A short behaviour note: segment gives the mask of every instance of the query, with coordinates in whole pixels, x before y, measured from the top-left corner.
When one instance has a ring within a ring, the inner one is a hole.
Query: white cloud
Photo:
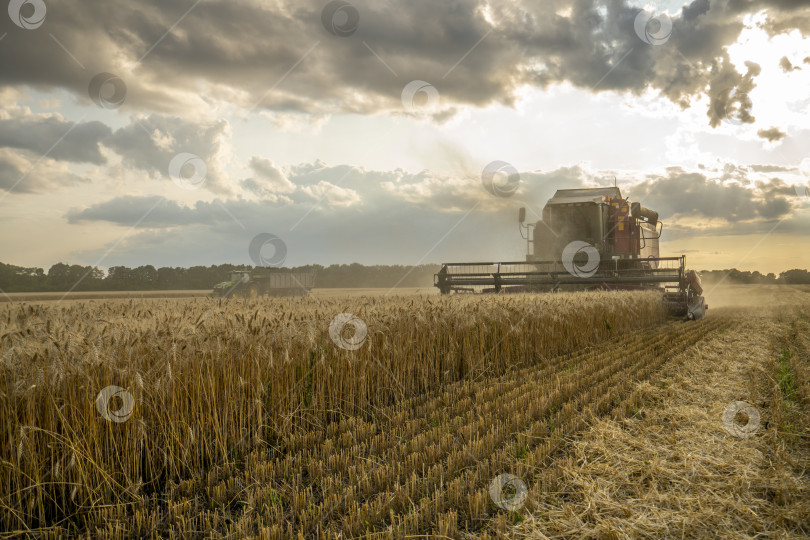
[[[321,181],[314,185],[300,187],[301,191],[316,201],[321,201],[325,206],[334,207],[350,207],[358,204],[362,201],[360,195],[354,190],[341,187],[325,181]]]
[[[281,193],[292,193],[298,188],[293,182],[291,182],[282,170],[275,166],[271,160],[255,156],[250,159],[249,165],[255,176],[241,181],[241,186],[246,190],[261,196],[274,195]]]

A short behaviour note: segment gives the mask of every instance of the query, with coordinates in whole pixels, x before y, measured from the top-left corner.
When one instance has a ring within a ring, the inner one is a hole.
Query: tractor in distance
[[[238,271],[232,272],[229,280],[218,284],[214,286],[211,296],[227,298],[232,297],[256,298],[260,296],[306,296],[314,286],[315,278],[314,273],[308,272],[289,272],[269,271],[265,269],[255,269],[251,271]]]

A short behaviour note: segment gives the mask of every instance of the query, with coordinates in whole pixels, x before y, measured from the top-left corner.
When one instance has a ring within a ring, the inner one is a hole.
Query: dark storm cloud
[[[757,11],[770,8],[764,27],[771,35],[790,32],[795,29],[799,30],[803,36],[810,36],[810,13],[807,9],[807,4],[802,0],[781,0],[771,1],[750,0],[746,2],[740,2],[738,6],[741,10],[748,10]]]
[[[762,138],[766,139],[770,142],[778,141],[784,138],[787,134],[776,127],[771,127],[767,129],[760,129],[757,131],[757,135]]]
[[[0,84],[68,88],[87,100],[88,82],[102,70],[122,76],[128,87],[124,108],[175,111],[189,104],[199,106],[215,101],[232,101],[243,107],[308,113],[402,111],[400,96],[405,84],[416,78],[434,84],[441,96],[441,109],[432,116],[439,122],[451,115],[454,104],[514,103],[518,87],[529,84],[543,87],[565,81],[596,91],[615,89],[639,93],[651,87],[684,107],[706,92],[712,99],[709,115],[713,126],[722,115],[739,113],[730,104],[743,109],[743,121],[750,105],[744,98],[753,86],[758,69],[750,64],[745,74],[735,71],[723,49],[739,36],[743,16],[768,6],[769,31],[810,30],[809,7],[786,1],[692,1],[674,20],[673,36],[661,46],[645,44],[635,33],[634,22],[640,10],[621,0],[558,0],[530,3],[517,0],[487,4],[484,0],[416,0],[406,3],[354,2],[361,18],[357,31],[347,38],[330,35],[321,24],[322,2],[281,1],[269,7],[256,2],[205,1],[190,9],[194,3],[140,0],[124,3],[78,0],[49,1],[46,23],[39,29],[26,31],[12,25],[8,17],[1,17],[0,31],[9,33],[0,48]]]
[[[152,115],[148,117],[132,117],[130,124],[117,130],[105,141],[106,145],[122,156],[124,165],[145,171],[156,177],[169,177],[169,165],[174,157],[181,153],[191,153],[201,158],[206,165],[207,173],[204,186],[214,192],[229,192],[230,188],[224,174],[218,165],[218,157],[225,141],[229,136],[228,123],[223,120],[212,122],[190,122],[178,117]]]
[[[209,122],[195,122],[176,117],[158,115],[142,116],[132,116],[128,125],[114,131],[102,122],[96,121],[79,123],[63,120],[59,116],[29,115],[0,119],[0,149],[16,149],[25,152],[30,160],[36,161],[42,158],[50,160],[102,165],[108,162],[102,151],[102,146],[113,150],[121,156],[126,167],[145,171],[154,177],[169,177],[169,164],[176,155],[182,152],[195,154],[205,162],[207,167],[205,186],[212,191],[225,193],[232,191],[219,165],[219,154],[230,135],[228,123],[224,120]],[[6,163],[6,175],[13,176],[11,164]],[[50,184],[59,183],[55,178]]]
[[[100,144],[111,132],[109,127],[98,121],[78,123],[63,120],[56,116],[27,116],[0,120],[0,146],[27,150],[33,152],[36,158],[44,155],[55,160],[103,164],[107,162],[101,152]]]
[[[663,219],[672,216],[717,219],[733,224],[738,222],[777,218],[787,215],[792,209],[791,202],[796,199],[794,189],[778,178],[752,184],[735,181],[724,181],[720,178],[710,178],[701,173],[688,172],[678,167],[670,167],[666,177],[649,178],[633,188],[631,194],[635,200],[643,200],[645,205],[658,211]]]
[[[709,123],[712,127],[716,127],[725,119],[733,119],[743,123],[752,123],[756,120],[750,113],[753,104],[749,94],[755,85],[754,79],[761,71],[761,67],[753,62],[746,61],[747,70],[745,74],[741,75],[735,71],[733,67],[722,70],[712,79],[709,90],[710,104],[707,114],[709,118]],[[723,58],[727,65],[729,60],[726,52]]]

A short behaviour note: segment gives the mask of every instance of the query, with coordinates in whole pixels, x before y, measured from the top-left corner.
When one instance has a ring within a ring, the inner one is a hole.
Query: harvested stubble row
[[[806,310],[797,310],[796,318],[791,323],[791,331],[787,337],[789,374],[783,384],[788,383],[795,395],[796,400],[805,408],[805,414],[810,417],[810,313]],[[810,421],[805,421],[805,425],[810,425]]]
[[[361,531],[390,525],[387,510],[403,511],[411,501],[402,498],[383,505],[384,493],[409,493],[416,502],[470,463],[465,454],[482,457],[512,435],[504,427],[480,426],[480,415],[498,418],[503,403],[531,402],[509,429],[537,419],[555,406],[535,388],[559,385],[554,404],[570,397],[579,379],[593,385],[615,368],[596,350],[569,359],[560,356],[664,320],[659,297],[653,293],[594,293],[480,298],[274,299],[222,302],[209,299],[114,301],[29,306],[11,304],[0,307],[0,529],[20,532],[35,528],[116,535],[114,531],[142,534],[247,528],[244,532],[301,530],[309,532]],[[338,349],[328,335],[329,323],[341,312],[350,312],[367,323],[370,337],[360,350]],[[107,385],[119,385],[132,394],[135,406],[131,417],[118,424],[104,420],[96,409],[96,395]],[[466,381],[452,396],[436,392],[462,378]],[[628,352],[642,346],[636,335],[625,342]],[[394,473],[381,464],[387,458],[400,460]],[[347,464],[345,453],[371,460]],[[250,487],[254,481],[271,481],[271,489]],[[464,509],[464,516],[483,515]],[[510,371],[517,379],[500,377]],[[557,373],[565,365],[571,372]]]
[[[758,390],[763,399],[763,405],[767,404],[763,417],[771,428],[766,431],[764,437],[768,447],[767,459],[769,467],[773,469],[775,477],[763,483],[763,489],[777,504],[772,513],[778,524],[803,533],[810,530],[810,484],[807,480],[807,473],[810,468],[810,336],[810,318],[806,308],[796,310],[794,315],[786,317],[786,334],[774,338],[778,341],[773,348],[779,353],[770,366],[772,373],[750,372],[750,381],[753,395]]]
[[[489,500],[487,487],[493,476],[508,470],[529,479],[545,463],[564,438],[583,428],[589,415],[605,414],[615,406],[637,380],[646,379],[664,363],[723,323],[711,321],[696,325],[669,324],[665,329],[651,330],[564,361],[549,378],[545,366],[522,370],[493,381],[456,383],[431,401],[441,413],[428,420],[417,407],[408,418],[396,407],[380,411],[372,431],[361,430],[370,442],[352,441],[349,430],[316,446],[273,460],[271,455],[250,456],[244,483],[274,486],[273,496],[282,503],[273,505],[265,496],[258,503],[278,525],[264,531],[270,538],[282,538],[302,529],[312,537],[355,536],[382,530],[387,538],[417,532],[454,536],[460,526],[467,530],[478,528],[496,509]],[[305,501],[295,496],[301,492],[308,493]],[[441,418],[441,423],[432,428],[433,420]],[[349,419],[340,424],[348,428]]]

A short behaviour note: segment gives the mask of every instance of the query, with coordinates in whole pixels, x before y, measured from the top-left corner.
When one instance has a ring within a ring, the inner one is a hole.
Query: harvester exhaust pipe
[[[640,205],[640,203],[634,202],[631,205],[631,216],[635,218],[639,218],[640,217],[646,219],[648,223],[654,226],[658,223],[658,212],[649,209]]]

